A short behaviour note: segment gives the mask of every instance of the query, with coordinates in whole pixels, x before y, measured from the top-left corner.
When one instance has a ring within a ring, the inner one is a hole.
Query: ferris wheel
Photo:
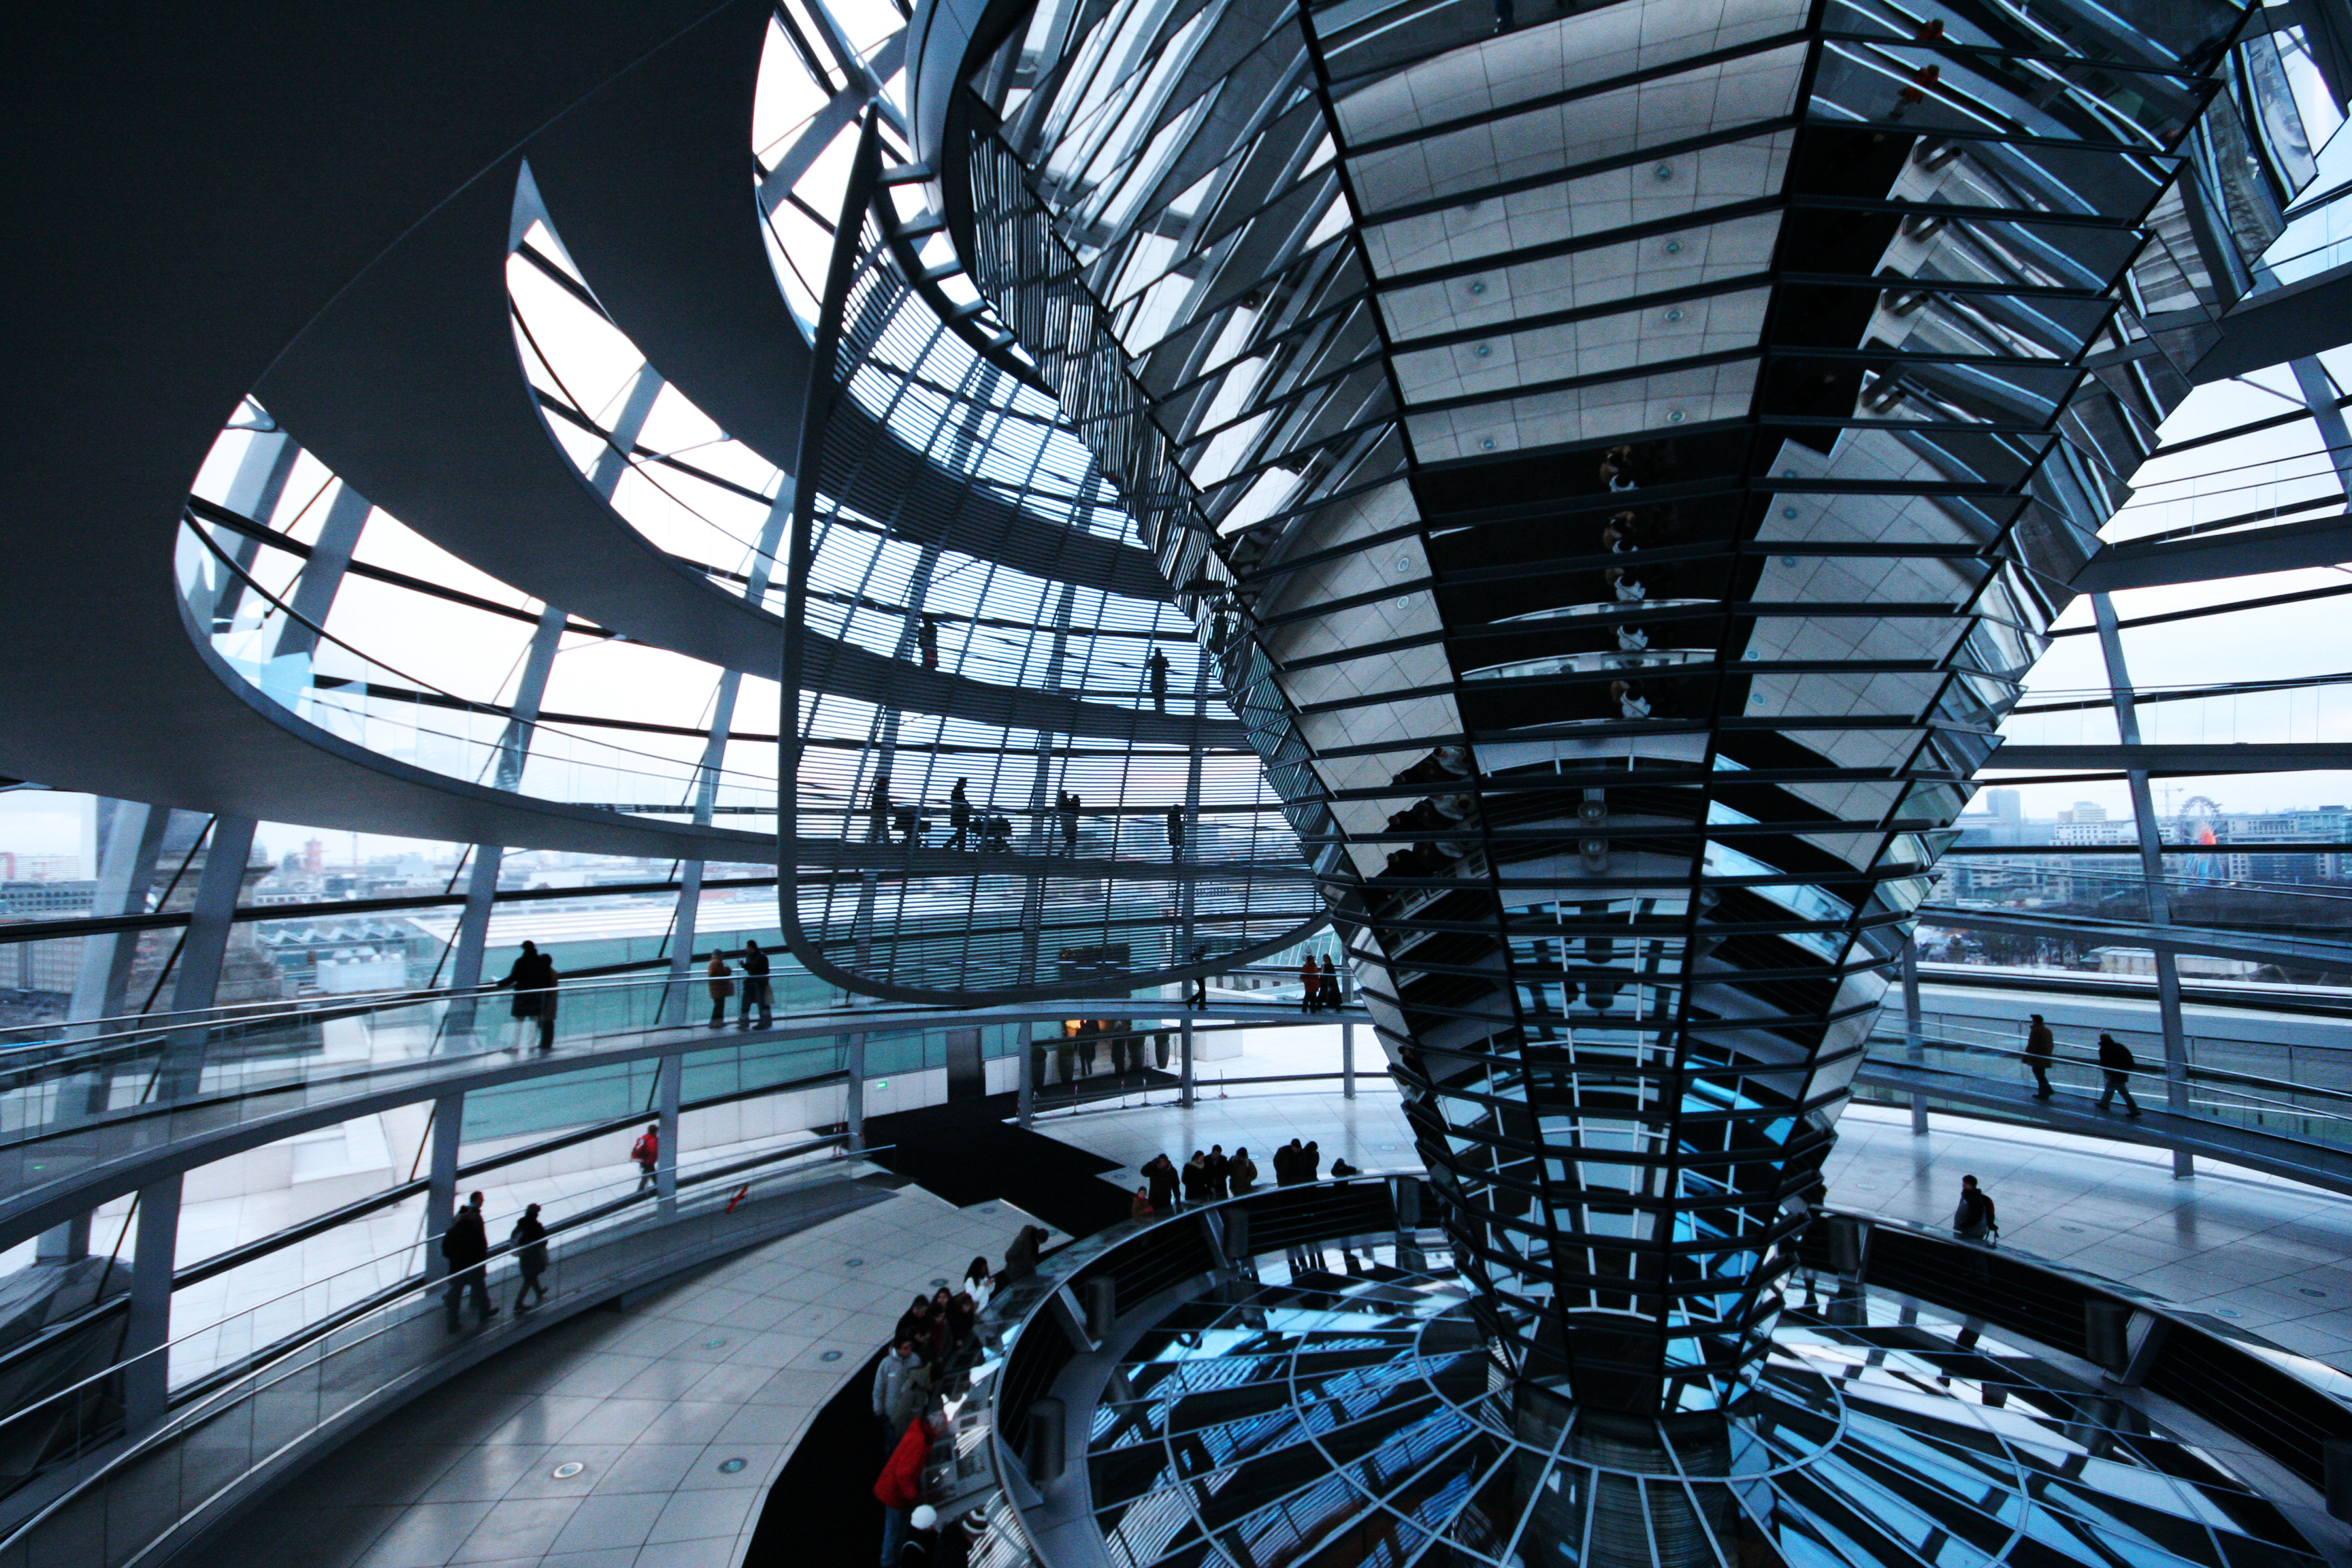
[[[2221,805],[2210,797],[2201,795],[2190,797],[2182,806],[2176,822],[2175,842],[2183,846],[2219,847],[2222,816]],[[2183,855],[2175,879],[2205,882],[2221,881],[2222,875],[2221,858],[2217,852]]]

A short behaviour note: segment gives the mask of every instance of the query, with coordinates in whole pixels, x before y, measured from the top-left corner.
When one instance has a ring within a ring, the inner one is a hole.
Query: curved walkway
[[[353,1443],[236,1530],[200,1568],[442,1568],[442,1564],[530,1563],[572,1568],[732,1568],[747,1547],[767,1488],[817,1410],[858,1372],[904,1297],[975,1251],[995,1260],[1021,1214],[1000,1201],[961,1210],[908,1188],[889,1202],[762,1248],[610,1318],[595,1314],[509,1352],[462,1386],[445,1389]],[[2352,1367],[2352,1202],[2268,1178],[2219,1171],[2175,1184],[2158,1157],[2053,1133],[1943,1119],[1925,1139],[1911,1136],[1903,1112],[1860,1103],[1849,1109],[1828,1174],[1837,1205],[1931,1225],[1945,1217],[1960,1173],[1977,1173],[2002,1204],[2005,1246],[2079,1267],[2221,1317],[2341,1368]],[[1373,1167],[1412,1163],[1394,1091],[1371,1079],[1354,1102],[1328,1093],[1254,1092],[1182,1110],[1162,1107],[1078,1112],[1041,1124],[1067,1142],[1132,1165],[1159,1149],[1315,1136],[1326,1153]]]
[[[998,1201],[960,1209],[911,1186],[881,1203],[749,1252],[610,1312],[591,1312],[507,1351],[463,1379],[425,1395],[327,1456],[192,1560],[192,1568],[441,1568],[441,1564],[542,1563],[551,1568],[730,1568],[742,1562],[767,1492],[817,1411],[864,1369],[910,1297],[982,1254],[995,1263],[1027,1214]]]
[[[734,1028],[635,1027],[566,1042],[543,1054],[503,1048],[363,1063],[323,1062],[317,1076],[253,1094],[138,1105],[0,1150],[0,1251],[144,1184],[310,1131],[424,1100],[649,1058],[740,1046],[1011,1023],[1053,1023],[1104,1005],[1097,998],[951,1011],[905,1007],[853,1008],[781,1018],[773,1028],[749,1035]],[[1222,1005],[1190,1016],[1196,1021],[1294,1022],[1295,1005]],[[1167,1003],[1123,1002],[1137,1018],[1178,1016],[1182,1010]]]
[[[2003,1246],[2078,1267],[2195,1310],[2211,1311],[2245,1329],[2352,1373],[2352,1199],[2253,1171],[2202,1163],[2195,1178],[2173,1180],[2168,1153],[2072,1134],[1937,1114],[1926,1138],[1912,1136],[1907,1110],[1856,1102],[1846,1109],[1826,1170],[1830,1202],[1844,1212],[1874,1212],[1927,1225],[1948,1224],[1962,1174],[1978,1174],[2000,1206]],[[1121,1165],[1102,1179],[1136,1184],[1138,1166],[1163,1149],[1181,1162],[1195,1147],[1248,1145],[1263,1169],[1270,1148],[1293,1137],[1318,1140],[1327,1169],[1335,1157],[1371,1170],[1419,1163],[1396,1091],[1383,1075],[1367,1076],[1354,1102],[1328,1092],[1284,1092],[1276,1086],[1202,1102],[1190,1112],[1171,1106],[1088,1110],[1038,1121],[1035,1128]]]

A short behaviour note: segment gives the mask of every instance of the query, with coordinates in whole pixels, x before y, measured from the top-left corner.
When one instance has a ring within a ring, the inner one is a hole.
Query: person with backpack
[[[2098,1059],[2104,1074],[2105,1089],[2097,1103],[2098,1110],[2105,1110],[2113,1099],[2120,1092],[2128,1116],[2137,1117],[2142,1113],[2128,1088],[2128,1075],[2136,1068],[2137,1063],[2134,1054],[2109,1033],[2102,1031],[2098,1042]]]
[[[630,1157],[637,1165],[641,1173],[640,1184],[636,1191],[640,1193],[656,1184],[659,1158],[660,1134],[659,1122],[650,1122],[631,1149]]]
[[[1961,1192],[1952,1218],[1955,1237],[1963,1241],[1982,1242],[1998,1234],[1997,1207],[1990,1196],[1981,1189],[1975,1174],[1963,1175]]]

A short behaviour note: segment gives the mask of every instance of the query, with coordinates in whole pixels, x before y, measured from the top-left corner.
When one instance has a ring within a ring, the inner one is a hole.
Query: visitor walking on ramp
[[[656,1184],[659,1160],[660,1132],[658,1121],[648,1123],[646,1130],[632,1147],[630,1157],[638,1166],[642,1174],[637,1191],[641,1193]]]
[[[447,1273],[445,1300],[447,1331],[454,1333],[460,1329],[460,1294],[469,1294],[482,1321],[496,1316],[499,1310],[490,1300],[487,1290],[486,1269],[488,1249],[482,1211],[486,1195],[478,1192],[472,1194],[467,1204],[457,1210],[440,1245]]]
[[[2032,1014],[2024,1054],[2025,1063],[2037,1083],[2036,1099],[2052,1099],[2053,1092],[2047,1075],[2047,1069],[2054,1058],[2054,1037],[2042,1015]]]
[[[2117,1094],[2121,1095],[2128,1116],[2137,1117],[2142,1113],[2128,1087],[2128,1076],[2137,1066],[2133,1053],[2109,1033],[2102,1032],[2098,1043],[2098,1059],[2104,1074],[2105,1088],[2097,1104],[2104,1111]]]
[[[509,1240],[516,1252],[520,1281],[514,1310],[519,1314],[536,1303],[530,1300],[535,1291],[538,1302],[544,1302],[548,1295],[541,1279],[548,1267],[547,1226],[540,1220],[541,1205],[530,1204],[514,1226]]]

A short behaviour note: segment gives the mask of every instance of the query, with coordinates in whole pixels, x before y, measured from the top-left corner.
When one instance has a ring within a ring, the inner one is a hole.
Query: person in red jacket
[[[911,1512],[920,1503],[922,1473],[932,1437],[926,1417],[919,1416],[911,1421],[874,1486],[874,1495],[886,1510],[880,1563],[883,1568],[894,1568],[907,1538]]]
[[[646,1130],[635,1143],[629,1156],[640,1167],[641,1178],[637,1191],[641,1193],[656,1184],[659,1156],[660,1133],[659,1122],[647,1123]]]

